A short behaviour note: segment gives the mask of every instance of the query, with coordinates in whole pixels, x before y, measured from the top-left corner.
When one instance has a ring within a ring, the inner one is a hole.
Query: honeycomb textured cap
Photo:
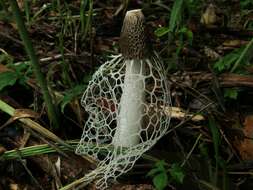
[[[125,16],[121,32],[120,41],[120,46],[121,52],[126,59],[142,59],[146,57],[147,55],[146,38],[144,22],[145,22],[145,18],[140,8],[135,10],[132,10],[127,12]]]

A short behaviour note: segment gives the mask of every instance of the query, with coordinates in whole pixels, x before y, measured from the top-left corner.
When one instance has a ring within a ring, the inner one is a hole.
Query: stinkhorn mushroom
[[[170,107],[170,98],[168,84],[161,61],[156,53],[147,48],[144,24],[144,17],[141,10],[127,11],[124,21],[121,33],[120,42],[120,47],[122,54],[113,57],[99,68],[93,76],[82,98],[82,104],[89,115],[88,119],[85,124],[82,137],[76,151],[77,154],[83,154],[91,156],[98,161],[98,165],[91,175],[87,175],[85,182],[97,177],[97,187],[105,190],[108,186],[108,182],[115,180],[119,176],[132,168],[135,162],[143,153],[149,149],[165,134],[170,122],[170,116],[164,111]]]
[[[145,102],[145,83],[146,71],[145,64],[146,64],[144,60],[147,55],[147,49],[145,41],[144,16],[140,10],[127,11],[124,21],[121,33],[120,42],[120,46],[122,54],[124,58],[125,66],[125,74],[123,87],[122,91],[122,95],[120,101],[118,124],[113,140],[113,144],[116,146],[122,146],[127,147],[135,145],[139,143],[139,135],[138,133],[141,129],[142,118],[144,110],[143,102]]]

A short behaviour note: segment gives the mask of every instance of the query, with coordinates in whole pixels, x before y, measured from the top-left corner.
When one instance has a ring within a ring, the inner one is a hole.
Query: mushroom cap
[[[123,22],[120,39],[120,46],[121,52],[125,59],[143,59],[147,57],[148,55],[148,50],[146,40],[147,38],[145,32],[145,27],[144,22],[145,24],[145,18],[140,8],[135,10],[132,10],[127,12]]]

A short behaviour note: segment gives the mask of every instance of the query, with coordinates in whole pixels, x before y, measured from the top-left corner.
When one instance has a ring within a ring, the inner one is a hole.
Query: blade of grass
[[[38,16],[42,16],[43,13],[47,11],[47,9],[51,8],[51,4],[49,3],[44,3],[46,4],[42,4],[44,5],[36,12],[34,14],[30,19],[30,25],[34,23],[35,21],[36,23],[36,19],[40,17]]]
[[[175,30],[181,22],[182,20],[182,15],[183,15],[182,13],[184,0],[175,0],[175,2],[174,2],[170,17],[169,26],[169,30],[173,32],[175,32]]]
[[[209,119],[209,125],[208,125],[210,129],[212,136],[213,143],[214,147],[215,159],[215,173],[213,177],[213,184],[216,185],[217,185],[218,173],[219,156],[219,151],[220,139],[220,135],[219,131],[217,127],[217,124],[212,116],[210,116]]]
[[[5,0],[0,0],[0,5],[3,9],[4,7],[4,10],[7,10],[7,7],[4,1]]]
[[[199,134],[199,135],[196,140],[190,151],[187,155],[183,162],[181,163],[180,167],[183,167],[185,164],[189,159],[194,150],[197,146],[199,142],[200,138],[201,140],[202,134]]]
[[[28,25],[30,25],[30,19],[31,21],[30,14],[30,2],[28,0],[24,0],[24,7],[26,18],[26,22],[27,20]]]
[[[86,20],[84,29],[82,39],[83,40],[85,39],[87,35],[89,30],[90,30],[91,26],[91,23],[93,11],[93,0],[89,0],[89,6],[88,15]]]
[[[71,79],[69,75],[69,67],[65,60],[64,47],[64,40],[63,33],[62,31],[59,35],[59,49],[62,56],[61,59],[62,59],[60,63],[62,63],[59,65],[61,65],[63,73],[63,77],[64,81],[63,79],[64,84],[69,86],[72,87],[73,85]]]
[[[81,0],[80,11],[80,15],[81,29],[81,33],[84,33],[85,29],[85,24],[87,20],[86,21],[85,10],[88,3],[88,0]]]
[[[41,145],[37,145],[21,148],[17,150],[10,150],[5,152],[0,156],[0,160],[7,160],[16,159],[20,157],[23,158],[30,157],[32,156],[45,154],[57,152],[53,147],[48,144],[39,144]],[[62,151],[70,151],[74,152],[74,151],[76,147],[79,142],[79,140],[75,140],[77,141],[66,141],[65,143],[70,145],[71,148],[67,148],[66,146],[58,144],[58,148]]]
[[[231,70],[231,72],[234,72],[239,65],[244,61],[246,61],[250,60],[251,56],[252,58],[253,46],[253,37],[250,42],[247,45],[243,51],[240,56],[235,63]]]
[[[24,158],[39,155],[57,152],[57,151],[55,148],[48,144],[41,144],[39,145],[35,145],[18,149],[19,150],[15,149],[4,152],[0,157],[0,160],[7,160],[16,159],[20,157]],[[64,144],[68,144],[70,146],[68,147],[60,143],[56,143],[57,147],[62,151],[69,151],[74,152],[79,142],[79,140],[73,140],[69,141],[64,141]],[[142,157],[143,159],[148,160],[153,162],[157,162],[160,160],[159,159],[149,155],[145,154],[143,154]],[[92,145],[93,144],[89,143],[89,146],[96,148],[97,146],[96,144]],[[109,147],[106,145],[107,148],[111,149],[114,147]],[[100,145],[101,148],[104,145]],[[168,166],[170,165],[165,164]]]
[[[203,189],[210,190],[220,190],[220,189],[214,186],[212,185],[214,184],[210,184],[210,183],[203,180],[198,180],[199,184],[200,184],[204,187],[206,187]]]
[[[49,118],[52,126],[56,128],[59,128],[58,115],[57,109],[54,105],[48,89],[46,80],[41,71],[38,59],[34,49],[31,41],[28,35],[28,33],[23,20],[22,17],[21,12],[16,1],[17,0],[9,0],[11,7],[12,10],[17,24],[21,39],[23,40],[26,51],[31,60],[32,66],[37,80],[41,88],[43,95],[47,108]]]
[[[4,152],[4,154],[0,156],[0,160],[7,160],[24,158],[32,156],[45,154],[52,153],[56,152],[56,150],[51,146],[47,144],[42,144],[40,145],[36,145],[23,148],[16,150],[17,149]],[[71,183],[61,188],[61,190],[65,190],[70,189],[78,185],[83,184],[83,186],[87,185],[90,181],[90,180],[87,181],[87,177],[89,176],[89,180],[92,175],[94,178],[92,179],[96,178],[97,175],[96,171],[101,170],[103,170],[103,166],[98,168],[92,171],[83,177],[79,179],[78,179]],[[75,149],[79,142],[79,140],[74,140],[72,141],[65,141],[64,143],[69,145],[72,148],[68,148],[65,146],[60,144],[59,143],[58,148],[63,151],[70,151],[74,152]],[[160,160],[152,156],[143,153],[142,158],[150,161],[157,162]],[[90,146],[94,146],[94,148],[98,146],[94,142],[94,145],[93,145],[89,143]],[[104,145],[99,145],[102,146]]]
[[[6,103],[4,101],[0,100],[0,110],[1,110],[9,115],[13,116],[15,111],[15,109],[14,108],[10,106]]]

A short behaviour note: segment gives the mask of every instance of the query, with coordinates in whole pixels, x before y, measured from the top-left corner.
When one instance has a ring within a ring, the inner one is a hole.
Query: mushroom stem
[[[124,56],[126,69],[123,87],[122,88],[122,94],[120,102],[119,110],[119,114],[116,131],[113,140],[113,144],[116,146],[130,147],[138,144],[140,140],[139,133],[142,127],[142,120],[144,108],[145,80],[145,66],[146,46],[145,42],[144,21],[144,16],[139,8],[138,10],[127,11],[124,21],[121,33],[120,42],[120,46],[123,57]]]
[[[119,146],[128,147],[133,146],[139,143],[139,130],[141,130],[142,121],[144,106],[143,108],[145,86],[144,81],[144,76],[145,72],[144,61],[140,60],[126,60],[126,70],[122,96],[121,97],[118,124],[113,141],[114,146]]]

